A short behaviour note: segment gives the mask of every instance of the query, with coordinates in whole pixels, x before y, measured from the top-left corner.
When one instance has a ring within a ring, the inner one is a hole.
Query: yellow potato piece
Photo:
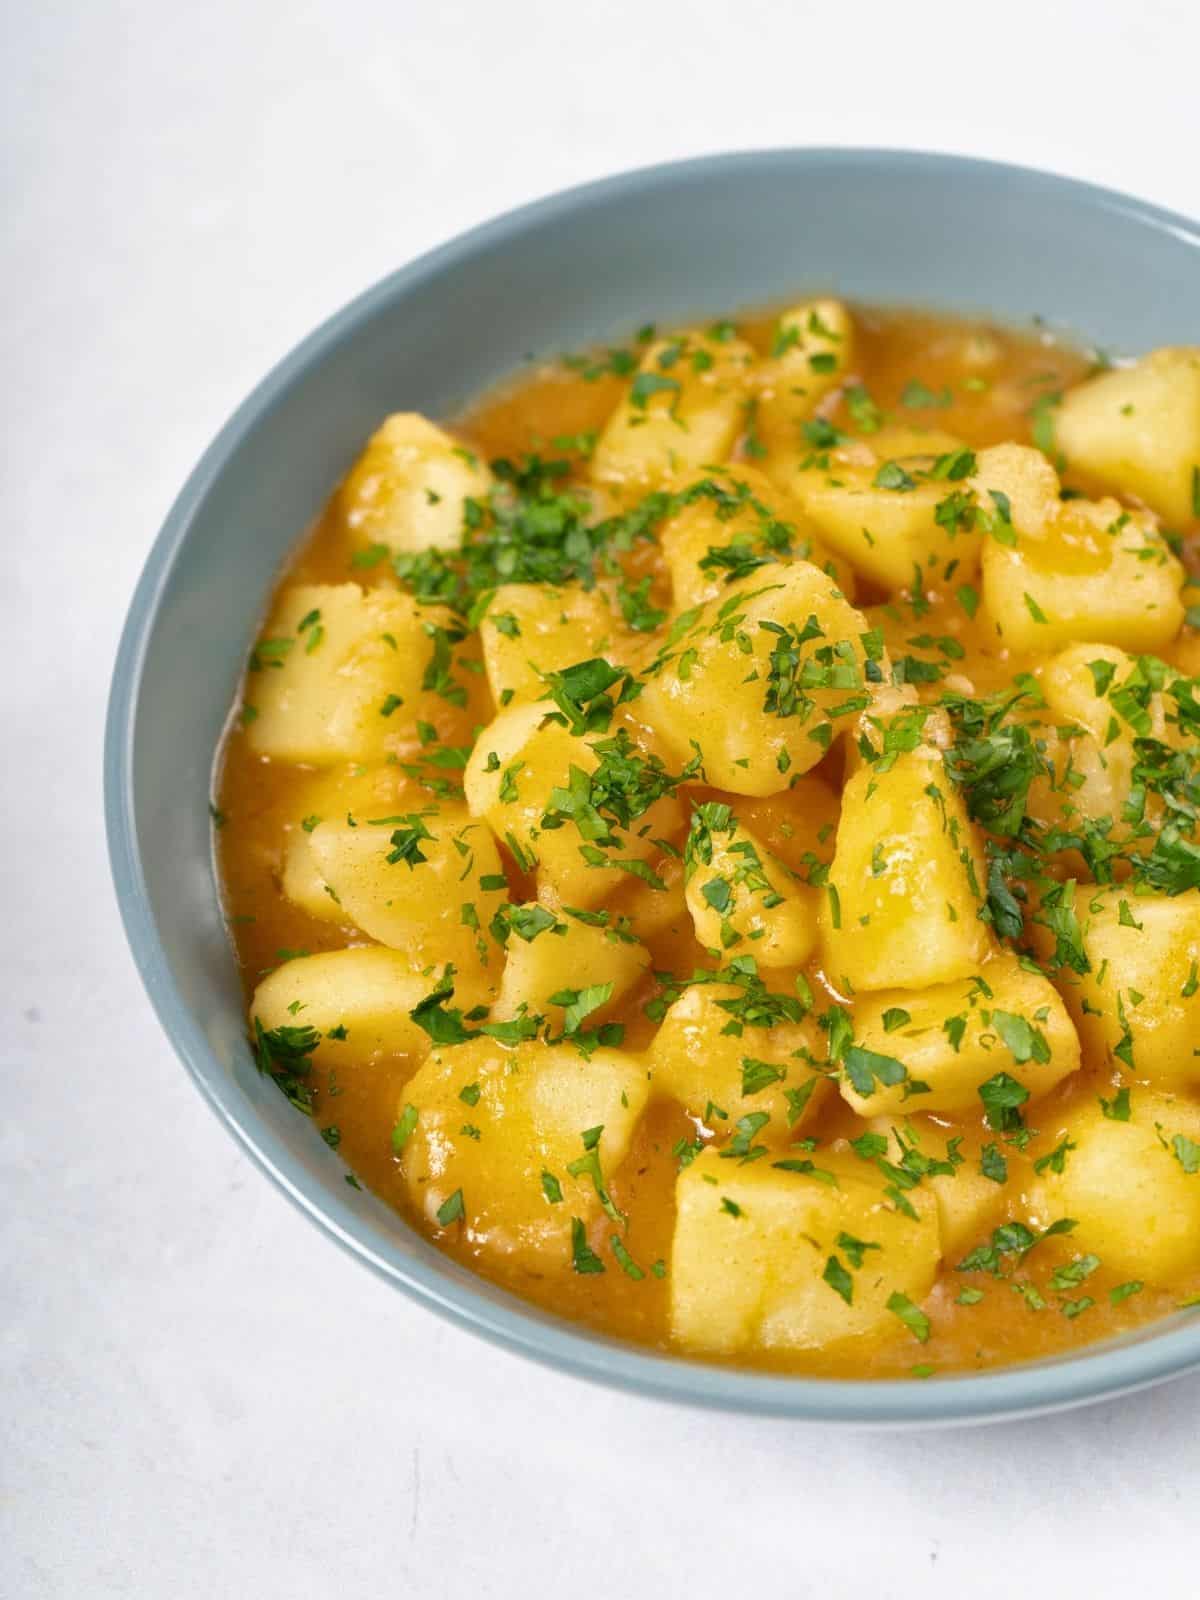
[[[845,787],[829,890],[821,914],[822,963],[835,984],[845,979],[855,991],[924,987],[974,975],[990,950],[989,935],[978,915],[987,874],[977,833],[937,753],[918,751],[901,754],[886,772],[870,764],[853,773]]]
[[[708,806],[694,816],[688,851],[690,871],[685,895],[698,942],[716,953],[740,949],[750,952],[762,967],[801,967],[813,953],[817,940],[817,892],[796,880],[787,867],[773,858],[760,838],[729,807]]]
[[[806,559],[830,575],[848,599],[854,599],[854,572],[847,562],[838,562],[821,542],[799,503],[773,483],[762,471],[740,463],[710,472],[681,490],[679,497],[687,502],[672,514],[658,532],[659,545],[671,579],[673,606],[677,613],[723,596],[741,567],[758,559],[769,563]]]
[[[920,1180],[936,1201],[942,1259],[954,1263],[982,1241],[1006,1212],[1011,1200],[1011,1188],[985,1175],[981,1165],[982,1144],[994,1135],[957,1124],[947,1124],[927,1115],[906,1114],[899,1120],[890,1116],[874,1116],[866,1128],[889,1141],[885,1159],[898,1166],[914,1151],[927,1162],[952,1167],[952,1172],[931,1170]],[[1016,1159],[1011,1149],[1007,1149],[1008,1161]]]
[[[726,460],[745,419],[748,380],[755,353],[743,340],[694,329],[650,344],[625,396],[602,430],[592,458],[592,475],[597,482],[652,484],[686,471]]]
[[[1058,827],[1077,819],[1112,819],[1111,840],[1121,839],[1131,830],[1121,811],[1131,797],[1136,738],[1147,737],[1166,744],[1178,744],[1178,726],[1162,691],[1154,690],[1146,670],[1161,671],[1161,664],[1143,662],[1110,645],[1080,644],[1067,647],[1037,669],[1036,676],[1047,707],[1031,715],[1054,777],[1039,775],[1031,789],[1028,806],[1033,815]],[[1152,794],[1146,797],[1146,816],[1161,816],[1161,802]]]
[[[953,1176],[935,1175],[927,1180],[937,1205],[941,1251],[946,1260],[956,1262],[987,1238],[989,1231],[1001,1221],[1010,1199],[1007,1185],[997,1183],[983,1173],[976,1153],[956,1169]]]
[[[333,923],[345,923],[351,921],[331,892],[320,871],[307,834],[299,827],[293,827],[286,847],[281,883],[283,893],[289,901],[317,919]]]
[[[672,1002],[647,1052],[655,1092],[678,1101],[690,1115],[708,1124],[722,1143],[736,1136],[740,1118],[765,1113],[769,1120],[753,1132],[754,1143],[784,1146],[810,1124],[826,1098],[830,1083],[812,1065],[826,1056],[822,1036],[812,1020],[789,1021],[770,1000],[749,1004],[745,987],[715,982],[691,985]],[[796,999],[781,980],[767,986],[769,996]]]
[[[600,1048],[587,1060],[570,1046],[531,1041],[509,1049],[487,1038],[434,1049],[404,1090],[398,1106],[398,1126],[406,1128],[406,1107],[415,1108],[415,1124],[401,1147],[404,1178],[414,1205],[429,1224],[461,1232],[473,1248],[522,1261],[538,1272],[570,1265],[574,1218],[586,1226],[602,1222],[606,1234],[623,1232],[620,1224],[603,1215],[596,1174],[605,1193],[628,1148],[649,1091],[645,1070],[629,1055]],[[586,1134],[593,1139],[597,1164],[589,1164]]]
[[[934,454],[886,454],[874,438],[869,449],[860,444],[824,452],[809,452],[797,466],[784,460],[775,466],[776,476],[795,497],[827,546],[864,576],[893,591],[913,585],[915,571],[923,582],[937,581],[952,564],[957,581],[971,577],[978,568],[983,535],[964,500],[964,484],[931,474],[944,470]],[[909,436],[897,440],[901,447],[914,443]]]
[[[980,1085],[1002,1072],[1021,1082],[1035,1101],[1080,1066],[1079,1041],[1065,1005],[1050,981],[1023,968],[1015,958],[1003,954],[988,962],[975,977],[916,990],[889,990],[861,998],[853,1013],[855,1044],[865,1050],[901,1062],[907,1078],[891,1085],[874,1078],[872,1092],[864,1095],[845,1074],[840,1086],[843,1097],[863,1117],[918,1107],[922,1112],[981,1113]],[[913,1084],[926,1084],[927,1092],[913,1093]]]
[[[491,474],[475,454],[438,426],[416,413],[399,413],[389,416],[371,438],[338,493],[338,510],[355,544],[362,547],[384,543],[394,552],[449,551],[462,544],[466,500],[484,501],[493,486]]]
[[[852,318],[844,303],[829,298],[802,302],[782,312],[775,327],[771,353],[755,374],[755,431],[760,442],[770,455],[798,447],[802,443],[801,425],[813,416],[823,398],[843,382],[852,371],[855,352],[855,332]]]
[[[281,886],[287,899],[318,919],[336,923],[348,923],[352,920],[334,898],[318,867],[310,839],[311,832],[322,821],[342,822],[348,816],[383,817],[422,810],[430,804],[429,794],[408,778],[396,764],[365,767],[356,764],[322,773],[296,790],[290,819],[286,826]]]
[[[1039,451],[1009,443],[981,452],[972,486],[992,526],[983,546],[983,604],[999,638],[1016,652],[1045,653],[1084,639],[1135,651],[1155,651],[1172,641],[1185,616],[1179,594],[1185,571],[1164,542],[1152,515],[1124,510],[1116,500],[1060,500],[1058,476]]]
[[[371,815],[370,811],[322,820],[308,835],[313,864],[345,918],[373,939],[404,953],[414,971],[434,972],[451,963],[456,969],[458,994],[474,1001],[494,991],[503,959],[488,930],[493,917],[507,898],[501,861],[489,831],[459,803],[447,799],[404,814]]]
[[[1200,465],[1200,347],[1157,349],[1132,366],[1101,374],[1067,391],[1055,417],[1055,439],[1071,466],[1083,470],[1123,493],[1135,495],[1175,526],[1181,527],[1197,518],[1195,476]]]
[[[562,670],[578,662],[604,653],[614,631],[614,615],[603,593],[572,584],[561,588],[531,584],[507,584],[497,588],[479,629],[488,684],[497,707],[538,700],[547,692],[543,675]]]
[[[378,947],[359,947],[293,958],[265,977],[255,990],[249,1013],[268,1031],[283,1027],[313,1027],[326,1036],[334,1029],[346,1029],[345,1038],[325,1038],[320,1047],[322,1060],[330,1066],[366,1064],[382,1056],[403,1055],[419,1061],[428,1051],[429,1036],[411,1020],[410,1013],[429,991],[429,981],[413,971],[411,962],[400,952]]]
[[[725,1355],[824,1348],[851,1337],[883,1334],[894,1328],[898,1337],[910,1337],[887,1303],[896,1294],[918,1307],[932,1288],[940,1255],[937,1204],[923,1186],[906,1195],[918,1219],[902,1214],[884,1194],[885,1182],[866,1161],[818,1150],[809,1158],[818,1172],[783,1171],[766,1158],[745,1166],[705,1151],[681,1173],[676,1186],[677,1219],[669,1275],[672,1335],[686,1350]],[[850,1296],[849,1304],[829,1280],[831,1259],[839,1265]],[[856,1267],[844,1241],[848,1237],[861,1247],[861,1266]]]
[[[617,918],[606,918],[606,926],[585,923],[576,916],[535,903],[513,908],[512,921],[499,997],[491,1015],[505,1020],[517,1016],[523,1007],[530,1016],[544,1015],[556,1033],[563,1029],[564,1005],[550,1003],[550,996],[594,986],[612,986],[608,999],[585,1019],[588,1028],[603,1020],[650,968],[650,954],[638,940],[615,931]]]
[[[736,795],[761,796],[777,794],[821,759],[833,738],[873,700],[875,684],[886,680],[890,670],[885,657],[870,658],[878,643],[863,617],[842,596],[830,578],[808,562],[796,561],[783,568],[765,568],[732,584],[723,600],[709,602],[662,656],[636,706],[639,713],[681,764],[701,750],[705,781]]]
[[[246,687],[246,703],[255,713],[246,723],[246,738],[254,753],[277,760],[325,766],[347,761],[378,761],[390,754],[413,755],[420,750],[416,722],[426,721],[444,744],[464,743],[470,734],[475,674],[457,665],[476,656],[476,645],[459,638],[461,630],[445,607],[421,606],[407,594],[376,590],[364,592],[356,583],[333,585],[293,585],[284,590],[255,650]],[[440,639],[447,663],[441,692],[424,686]]]
[[[570,818],[556,828],[543,825],[548,812],[554,810],[553,792],[586,784],[601,764],[594,747],[605,742],[606,734],[578,737],[547,714],[555,710],[548,702],[514,706],[502,712],[481,733],[464,771],[464,792],[472,814],[487,821],[497,839],[504,841],[525,871],[536,869],[539,890],[565,905],[591,909],[615,893],[625,880],[627,869],[606,864],[609,860],[649,864],[661,851],[655,840],[677,836],[682,824],[682,808],[672,794],[656,799],[628,828],[612,824],[613,849],[600,846]],[[603,862],[595,865],[590,852],[599,852]],[[635,749],[636,759],[647,761],[647,755]],[[573,770],[582,776],[572,781]]]
[[[1115,1063],[1157,1086],[1172,1087],[1200,1083],[1200,931],[1200,890],[1189,890],[1174,897],[1158,894],[1136,895],[1124,887],[1078,887],[1074,895],[1074,908],[1090,970],[1082,975],[1071,974],[1064,990],[1086,1048],[1094,1060]]]
[[[1049,1140],[1070,1140],[1061,1175],[1049,1170],[1036,1182],[1031,1194],[1032,1218],[1044,1228],[1065,1215],[1078,1223],[1070,1238],[1075,1249],[1097,1254],[1106,1270],[1160,1286],[1200,1267],[1200,1108],[1193,1102],[1133,1088],[1128,1121],[1107,1117],[1098,1101],[1083,1104],[1046,1133]]]

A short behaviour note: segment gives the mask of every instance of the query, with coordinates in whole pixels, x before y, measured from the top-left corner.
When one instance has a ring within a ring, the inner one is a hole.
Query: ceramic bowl
[[[346,1185],[343,1164],[254,1066],[245,1037],[241,993],[218,902],[208,807],[212,760],[246,654],[279,565],[384,413],[409,408],[444,417],[527,359],[617,337],[646,320],[669,324],[825,289],[853,299],[987,314],[1019,324],[1035,316],[1117,353],[1196,338],[1200,325],[1200,227],[1129,198],[1043,173],[953,157],[889,151],[800,149],[725,155],[633,172],[561,193],[484,224],[398,271],[331,318],[268,375],[229,421],[192,473],[160,532],[134,596],[116,662],[106,735],[106,813],[115,883],[134,956],[165,1031],[206,1099],[252,1158],[322,1230],[403,1291],[476,1333],[570,1372],[641,1393],[702,1405],[830,1422],[888,1425],[963,1422],[1065,1406],[1128,1390],[1200,1365],[1200,1314],[1182,1313],[1133,1335],[1050,1361],[924,1381],[817,1380],[733,1370],[621,1344],[536,1310],[459,1268],[372,1196]]]

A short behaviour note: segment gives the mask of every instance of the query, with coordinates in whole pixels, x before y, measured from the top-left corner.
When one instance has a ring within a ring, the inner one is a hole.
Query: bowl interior
[[[680,1399],[817,1418],[884,1422],[968,1419],[1067,1404],[1143,1383],[1200,1361],[1200,1322],[1171,1324],[1081,1356],[933,1384],[853,1383],[765,1377],[665,1358],[580,1332],[515,1301],[449,1262],[375,1199],[344,1184],[344,1166],[254,1067],[244,1036],[240,991],[221,918],[211,853],[208,804],[212,756],[276,569],[384,413],[407,408],[444,416],[530,358],[612,338],[649,319],[668,324],[823,289],[864,301],[909,303],[1024,322],[1035,315],[1116,353],[1185,340],[1200,328],[1200,233],[1191,224],[1106,192],[1023,170],[951,158],[879,152],[783,151],[703,160],[634,174],[557,196],[480,228],[394,275],[332,319],[264,381],[209,449],[167,520],[136,593],[114,676],[107,756],[107,808],[116,882],[135,956],[168,1033],[214,1107],[273,1177],[338,1239],[395,1281],[480,1332],[579,1372]]]

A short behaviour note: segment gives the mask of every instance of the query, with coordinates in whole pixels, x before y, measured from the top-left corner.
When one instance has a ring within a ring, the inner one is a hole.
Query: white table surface
[[[251,1168],[200,1101],[151,1017],[117,923],[102,840],[98,758],[109,666],[128,597],[161,517],[195,457],[249,386],[318,319],[387,270],[479,219],[552,188],[651,160],[730,147],[792,143],[903,144],[1007,157],[1101,180],[1196,215],[1200,8],[1191,0],[813,5],[764,0],[569,4],[260,0],[20,0],[0,9],[0,533],[4,554],[0,870],[3,1111],[0,1121],[0,1594],[7,1597],[482,1596],[721,1594],[872,1596],[1043,1593],[1197,1593],[1198,1377],[1083,1413],[947,1435],[854,1434],[691,1413],[581,1385],[480,1344],[410,1304],[329,1245]]]

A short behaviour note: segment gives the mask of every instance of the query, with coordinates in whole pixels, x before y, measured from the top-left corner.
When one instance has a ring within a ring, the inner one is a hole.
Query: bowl
[[[134,957],[165,1030],[205,1098],[252,1158],[320,1228],[397,1287],[456,1322],[529,1357],[632,1391],[712,1407],[829,1422],[888,1425],[964,1422],[1064,1407],[1133,1389],[1200,1365],[1200,1314],[1183,1314],[1071,1356],[976,1374],[917,1381],[811,1379],[731,1369],[625,1345],[538,1311],[454,1264],[371,1195],[346,1185],[343,1164],[255,1067],[245,1038],[242,994],[220,911],[208,809],[213,754],[278,566],[385,412],[408,408],[444,417],[535,353],[554,353],[618,335],[649,318],[668,324],[826,289],[857,300],[911,304],[1073,329],[1110,351],[1131,352],[1192,336],[1200,325],[1200,226],[1115,193],[1028,169],[945,156],[893,151],[800,149],[723,155],[641,170],[569,190],[486,223],[396,272],[327,321],[262,381],[208,448],[166,519],[136,589],[116,660],[105,742],[106,819],[115,884]]]

